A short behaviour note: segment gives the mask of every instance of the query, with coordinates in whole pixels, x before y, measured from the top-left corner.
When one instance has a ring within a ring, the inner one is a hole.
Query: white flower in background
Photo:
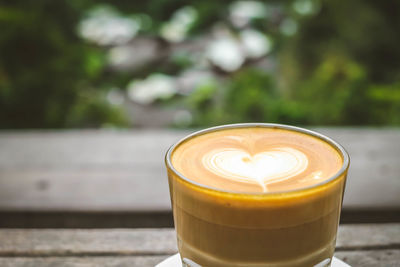
[[[292,19],[286,19],[281,23],[280,27],[280,31],[285,35],[289,36],[294,35],[297,31],[297,22]]]
[[[108,93],[106,97],[108,102],[113,105],[122,105],[124,101],[124,97],[119,88],[112,88]]]
[[[142,37],[138,36],[127,45],[113,47],[109,50],[108,55],[108,59],[110,63],[114,68],[131,69],[131,70],[139,68],[155,60],[160,56],[161,52],[157,43],[157,41],[151,38]]]
[[[109,62],[113,65],[116,66],[125,64],[126,62],[130,60],[132,53],[132,49],[129,47],[131,46],[118,46],[110,49],[108,55]]]
[[[128,84],[128,95],[130,99],[138,103],[145,104],[149,104],[158,99],[166,99],[172,97],[176,92],[176,84],[173,78],[169,76],[162,74],[154,74],[143,80],[135,80]]]
[[[315,4],[310,0],[298,0],[293,3],[293,7],[296,12],[302,15],[309,15],[315,12],[316,8]]]
[[[238,27],[242,27],[246,25],[252,18],[263,18],[267,17],[268,14],[266,6],[264,3],[257,1],[237,1],[233,3],[232,3],[230,7],[230,19],[233,24]]]
[[[193,117],[191,113],[187,110],[179,110],[174,114],[173,119],[173,123],[178,126],[184,127],[190,125],[193,119]]]
[[[186,95],[189,94],[195,89],[199,86],[203,84],[213,82],[215,78],[211,72],[203,70],[190,69],[185,71],[178,77],[177,82],[179,85],[179,93]]]
[[[240,66],[245,62],[245,58],[241,50],[240,43],[232,37],[228,36],[224,36],[212,41],[209,45],[206,50],[206,56],[212,63],[225,71],[231,72],[236,70],[240,68]]]
[[[168,40],[172,42],[179,42],[184,40],[189,29],[192,24],[197,18],[198,15],[196,10],[192,7],[188,6],[180,9],[176,11],[173,15],[171,20],[163,25],[161,29],[161,36]]]
[[[243,48],[248,57],[253,58],[257,58],[265,55],[269,52],[270,52],[272,44],[271,45],[271,40],[266,36],[258,31],[250,29],[247,29],[240,32],[240,38],[242,42]]]
[[[121,44],[125,43],[135,36],[140,28],[140,24],[137,20],[130,18],[125,18],[121,16],[116,12],[110,8],[104,7],[100,7],[102,8],[97,8],[91,12],[87,18],[82,21],[79,26],[79,32],[82,37],[89,40],[99,44],[100,45],[108,45]]]

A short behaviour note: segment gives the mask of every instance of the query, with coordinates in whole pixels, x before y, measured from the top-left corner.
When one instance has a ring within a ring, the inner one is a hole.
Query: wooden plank
[[[155,256],[149,256],[107,257],[48,257],[40,258],[42,257],[35,258],[13,257],[0,257],[0,266],[5,267],[72,267],[76,266],[83,267],[105,267],[103,266],[112,267],[130,266],[135,267],[153,267],[169,256],[162,256],[159,255]]]
[[[139,229],[131,230],[117,229],[107,230],[103,229],[89,230],[16,230],[0,230],[0,256],[16,256],[20,255],[29,256],[77,256],[90,255],[94,256],[121,255],[157,255],[172,254],[177,252],[176,239],[174,229],[159,229],[155,230],[149,229]]]
[[[339,250],[343,249],[352,248],[359,248],[370,247],[370,248],[382,246],[396,246],[400,245],[400,223],[386,224],[372,224],[350,225],[340,225],[338,232],[338,236],[336,245]]]
[[[92,169],[70,170],[33,170],[26,172],[0,172],[0,209],[4,211],[26,210],[45,211],[133,211],[170,211],[169,191],[166,177],[161,177],[164,170],[162,163],[158,165],[148,164],[139,165],[132,168],[124,167],[113,169],[108,169],[101,167]],[[153,175],[156,171],[160,175]]]
[[[164,131],[126,131],[120,132],[98,131],[69,131],[65,132],[0,133],[0,210],[31,210],[50,211],[54,210],[71,211],[163,211],[170,210],[169,194],[163,158],[167,148],[185,134],[184,132]]]
[[[118,229],[110,230],[27,230],[8,230],[2,229],[0,233],[0,266],[22,266],[26,267],[41,266],[47,267],[60,266],[153,266],[177,251],[174,231],[170,229],[161,229],[153,230],[147,229],[125,230]],[[336,256],[353,266],[397,266],[400,261],[400,224],[384,224],[380,225],[344,225],[340,226]]]
[[[108,257],[65,257],[61,258],[57,257],[33,258],[9,257],[0,258],[0,266],[7,267],[35,267],[39,266],[44,267],[61,267],[84,266],[108,266],[112,267],[117,266],[153,267],[169,256],[157,256],[150,256]],[[385,266],[386,267],[398,267],[400,260],[400,250],[377,250],[375,251],[353,251],[336,253],[335,256],[354,267],[360,266],[367,267]]]
[[[35,267],[39,266],[44,267],[60,267],[83,266],[128,266],[153,267],[169,256],[169,255],[162,256],[158,255],[156,256],[152,256],[104,257],[40,257],[36,258],[16,257],[0,257],[0,266],[7,267]],[[336,257],[354,267],[358,266],[369,267],[383,266],[388,267],[398,267],[400,260],[400,250],[374,250],[372,251],[355,251],[339,252],[335,254]]]
[[[72,130],[68,131],[0,131],[0,165],[1,169],[19,170],[21,167],[27,169],[34,168],[67,169],[81,167],[86,168],[101,167],[110,167],[116,169],[120,167],[132,167],[132,165],[147,163],[162,163],[166,151],[173,143],[192,131],[164,130]]]
[[[177,253],[176,239],[174,229],[134,229],[130,230],[118,229],[66,230],[42,230],[34,229],[30,230],[14,229],[2,229],[0,232],[0,256],[33,256],[37,257],[52,256],[115,256],[119,255],[123,256],[132,255],[162,255]],[[395,224],[340,225],[337,243],[337,251],[341,252],[355,250],[400,249],[400,223]]]
[[[8,257],[0,258],[0,266],[5,267],[35,267],[39,266],[44,267],[51,267],[94,266],[108,266],[112,267],[117,266],[153,267],[170,255],[159,256],[149,256],[107,257],[58,257],[32,258]],[[335,256],[354,267],[360,266],[367,267],[385,266],[386,267],[398,267],[400,260],[400,250],[377,250],[375,251],[353,251],[336,253]]]
[[[367,251],[353,251],[339,252],[335,253],[335,256],[340,259],[347,263],[351,266],[355,267],[359,266],[366,267],[375,267],[379,266],[390,267],[398,267],[400,262],[400,250],[369,250]]]
[[[187,131],[158,130],[112,131],[101,130],[90,130],[86,131],[60,131],[0,132],[0,210],[5,211],[127,211],[170,211],[169,195],[163,160],[164,153],[171,144],[188,133]],[[344,145],[351,155],[351,164],[344,202],[344,211],[362,210],[371,211],[387,210],[400,211],[400,128],[391,129],[317,128],[317,130],[335,139]]]
[[[350,155],[351,161],[344,200],[344,209],[353,210],[358,210],[362,209],[366,210],[387,208],[400,209],[400,128],[385,129],[369,128],[316,128],[315,130],[334,139],[344,146]]]

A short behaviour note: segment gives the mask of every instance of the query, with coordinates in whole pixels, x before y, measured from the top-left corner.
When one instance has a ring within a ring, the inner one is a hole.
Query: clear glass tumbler
[[[231,266],[244,266],[248,267],[265,266],[329,266],[334,253],[336,237],[349,162],[349,157],[343,147],[331,139],[313,131],[291,126],[274,124],[252,123],[220,126],[203,130],[190,135],[179,141],[168,150],[165,158],[168,175],[171,200],[179,250],[183,266],[204,266],[208,267]],[[313,136],[329,144],[339,153],[343,163],[341,169],[333,176],[313,186],[292,191],[265,193],[236,193],[217,189],[196,183],[189,177],[185,177],[174,169],[171,160],[175,148],[185,141],[211,132],[223,130],[228,128],[249,127],[271,127],[294,131]]]

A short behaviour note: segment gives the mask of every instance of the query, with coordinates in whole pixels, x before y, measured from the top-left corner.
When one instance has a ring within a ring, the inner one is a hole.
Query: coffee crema
[[[320,183],[336,174],[343,164],[343,159],[334,147],[316,137],[299,132],[284,129],[257,127],[226,129],[199,135],[183,142],[175,148],[171,160],[174,167],[180,174],[199,184],[226,191],[245,193],[279,192],[304,188]]]

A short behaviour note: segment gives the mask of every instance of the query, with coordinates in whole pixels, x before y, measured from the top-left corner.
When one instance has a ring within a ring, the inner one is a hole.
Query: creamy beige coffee
[[[177,147],[172,156],[172,164],[179,173],[200,184],[228,191],[255,193],[285,191],[309,187],[331,177],[341,168],[343,161],[340,155],[332,146],[317,138],[308,135],[287,130],[270,128],[255,128],[240,128],[217,131],[188,140]]]
[[[224,127],[199,133],[186,139],[173,147],[167,156],[167,163],[171,196],[175,225],[178,237],[178,247],[184,263],[190,266],[266,266],[311,266],[315,265],[328,266],[333,254],[345,180],[344,165],[349,164],[346,155],[335,144],[309,132],[283,126],[259,124],[240,125]]]

